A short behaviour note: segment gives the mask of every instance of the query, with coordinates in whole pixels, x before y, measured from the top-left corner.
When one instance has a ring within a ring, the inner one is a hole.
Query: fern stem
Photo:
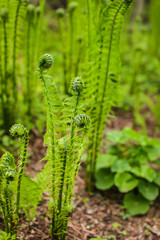
[[[61,179],[59,194],[59,202],[58,204],[59,212],[61,212],[62,202],[62,197],[64,185],[65,172],[67,159],[67,152],[66,141],[65,143],[65,147],[63,155],[64,153],[64,157],[62,157],[63,161],[63,164],[62,171],[60,179]]]
[[[3,22],[4,34],[4,50],[5,54],[4,59],[4,71],[5,87],[5,93],[7,97],[7,101],[8,99],[8,90],[7,92],[8,86],[7,72],[8,56],[8,46],[7,48],[8,44],[7,34],[6,25],[6,21],[4,18]]]
[[[90,33],[90,7],[89,0],[87,0],[87,11],[88,15],[87,13],[88,19],[88,49],[90,49],[90,40],[91,42],[90,38],[91,40]]]
[[[98,104],[99,89],[100,81],[100,75],[102,59],[103,45],[103,39],[101,39],[101,42],[99,54],[99,60],[98,73],[96,81],[96,90],[94,94],[95,94],[95,102],[92,110],[91,111],[91,116],[93,115],[94,122],[92,122],[92,130],[91,135],[89,139],[91,146],[88,148],[92,150],[90,152],[89,150],[87,163],[88,169],[86,179],[87,185],[89,192],[92,192],[93,188],[94,178],[94,164],[95,153],[94,148],[95,150],[96,137],[97,133],[95,129],[96,129],[97,119],[94,119],[94,113]]]
[[[5,230],[8,234],[9,233],[9,229],[7,217],[5,211],[5,205],[4,201],[3,201],[1,196],[2,192],[2,182],[0,178],[0,205],[2,209],[3,219],[4,217]]]
[[[18,175],[18,182],[17,186],[16,199],[16,213],[18,217],[19,212],[20,198],[20,193],[21,183],[22,177],[24,170],[24,168],[26,160],[26,156],[28,143],[29,139],[28,132],[26,131],[25,133],[23,147],[22,158],[21,165]]]
[[[7,179],[6,183],[5,192],[5,199],[6,203],[5,201],[7,215],[7,219],[10,219],[10,223],[13,222],[13,218],[12,213],[10,206],[10,194],[8,192],[9,181]],[[11,231],[9,230],[10,235],[11,233]]]
[[[51,105],[50,103],[51,101],[48,95],[47,90],[47,89],[44,76],[43,77],[43,72],[44,71],[40,70],[40,79],[42,80],[44,93],[46,100],[48,108],[49,115],[50,121],[50,125],[51,143],[51,151],[52,167],[52,196],[54,202],[55,196],[55,143],[54,128],[54,124]],[[52,234],[52,238],[53,240],[55,236],[54,232],[55,224],[55,212],[54,207],[53,205],[52,216],[52,230],[51,228]]]
[[[31,78],[30,70],[31,66],[29,65],[31,65],[30,52],[30,35],[31,21],[29,18],[27,26],[27,64],[26,68],[27,72],[26,80],[27,84],[27,109],[28,107],[27,113],[29,117],[31,113],[31,98],[30,94],[31,96],[30,81],[31,81],[30,76]]]
[[[69,69],[68,84],[68,86],[70,82],[72,77],[72,71],[73,57],[73,13],[70,13],[69,17],[70,23],[70,40],[69,55]]]
[[[64,84],[64,88],[66,95],[68,92],[67,77],[67,69],[66,58],[65,47],[63,43],[64,36],[63,32],[62,28],[63,29],[62,19],[60,17],[59,20],[59,32],[62,49],[63,61],[63,70]]]
[[[20,9],[21,4],[21,0],[19,0],[18,3],[18,5],[16,11],[16,15],[14,24],[14,28],[13,43],[13,60],[12,58],[13,64],[13,91],[14,103],[14,107],[16,106],[17,98],[17,92],[18,94],[17,87],[16,72],[16,58],[17,42],[17,34],[18,20]]]
[[[3,120],[4,124],[4,127],[7,133],[10,126],[10,120],[11,122],[10,116],[9,105],[10,107],[9,100],[8,83],[8,75],[7,71],[8,61],[8,41],[6,25],[6,19],[3,19],[3,23],[4,37],[4,77],[3,79],[4,89],[2,93],[2,95],[5,95],[4,99],[3,97],[3,101],[4,107],[3,108],[4,122]],[[6,97],[6,101],[5,99]]]
[[[75,129],[75,125],[74,118],[76,117],[78,108],[80,93],[78,93],[76,100],[75,108],[74,110],[71,126],[71,135],[70,139],[71,139],[70,147],[71,145],[70,149],[69,160],[69,164],[70,168],[72,168],[72,164],[74,151],[74,141]],[[69,193],[69,183],[67,183],[66,186],[65,202],[66,205],[68,200],[68,203],[70,198]],[[69,179],[71,179],[70,177]]]
[[[82,46],[81,42],[79,48],[78,56],[75,68],[75,76],[78,76],[79,71],[79,67],[81,60]]]

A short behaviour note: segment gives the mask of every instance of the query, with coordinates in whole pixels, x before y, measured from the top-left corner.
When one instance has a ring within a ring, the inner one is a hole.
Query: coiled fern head
[[[85,114],[79,114],[81,115],[76,116],[74,120],[75,124],[78,128],[83,128],[87,130],[88,129],[89,129],[90,124],[90,120],[88,116]]]
[[[34,5],[30,4],[27,6],[27,16],[29,19],[29,20],[34,17],[35,11],[36,10]]]
[[[84,84],[81,78],[80,77],[76,77],[71,83],[71,87],[70,87],[72,92],[79,94],[83,92],[84,86]]]
[[[17,173],[16,170],[9,168],[5,170],[3,174],[5,178],[9,181],[13,181],[16,177]]]
[[[10,131],[11,135],[15,137],[21,137],[19,138],[23,137],[27,132],[28,135],[28,132],[26,128],[21,124],[15,124],[11,127]]]
[[[9,12],[7,8],[2,8],[1,13],[1,17],[3,20],[7,20],[8,18]]]
[[[51,55],[49,54],[44,54],[44,55],[40,57],[39,62],[39,68],[42,69],[49,69],[53,64],[53,59]]]
[[[68,8],[70,13],[73,13],[78,6],[78,3],[76,2],[72,2],[70,3]]]
[[[15,178],[17,174],[16,170],[14,169],[15,167],[15,160],[12,154],[8,152],[7,152],[3,154],[0,161],[0,173],[1,177],[5,178],[9,181],[13,181]]]
[[[59,8],[59,10],[58,8],[56,12],[57,18],[63,18],[65,14],[65,10],[63,8]]]
[[[10,167],[14,167],[15,163],[15,160],[13,156],[10,152],[7,152],[3,154],[1,158],[1,166],[2,168],[7,167],[7,168]]]

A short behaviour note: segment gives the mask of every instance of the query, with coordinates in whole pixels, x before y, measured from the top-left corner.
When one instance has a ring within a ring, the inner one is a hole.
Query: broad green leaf
[[[123,201],[124,205],[124,206],[127,210],[130,215],[132,215],[145,214],[149,209],[149,201],[144,198],[144,197],[139,194],[137,194],[137,195],[132,192],[127,194],[126,194]]]
[[[117,157],[113,155],[107,154],[101,154],[98,159],[96,166],[96,170],[103,168],[109,168],[117,159]]]
[[[140,180],[138,187],[139,192],[143,195],[143,198],[144,196],[147,200],[152,201],[156,199],[159,193],[159,190],[157,186],[153,183],[148,182],[144,180]]]
[[[160,172],[158,172],[155,179],[154,178],[154,183],[156,183],[159,187],[160,185]]]
[[[147,150],[149,160],[153,161],[157,160],[160,156],[160,146],[156,145],[158,146],[148,147]]]
[[[112,145],[107,148],[108,153],[114,155],[118,154],[119,150],[117,145]]]
[[[141,177],[149,181],[150,182],[151,182],[155,179],[156,175],[156,174],[155,170],[150,167],[151,166],[145,165],[143,165],[139,167],[132,167],[130,171],[134,174],[139,177]]]
[[[113,172],[117,172],[121,173],[127,171],[129,171],[131,168],[128,162],[126,161],[128,160],[118,160],[116,161],[115,161],[111,168],[112,173]]]
[[[132,190],[137,186],[139,182],[138,179],[137,179],[132,175],[130,173],[126,173],[126,172],[124,173],[118,173],[115,175],[115,179],[114,180],[115,184],[118,188],[120,192],[127,192]]]
[[[139,148],[139,150],[136,156],[135,157],[135,161],[141,164],[144,164],[148,162],[148,157],[145,151],[141,148]]]
[[[128,141],[129,141],[130,138],[127,137],[129,136],[125,134],[121,131],[110,131],[107,135],[107,140],[108,140],[114,143],[122,143],[120,144],[125,143]]]
[[[114,178],[115,174],[114,173],[110,173],[108,169],[104,168],[99,169],[97,172],[96,170],[95,176],[96,182],[95,184],[97,188],[101,190],[105,190],[111,188],[113,186],[114,182]]]

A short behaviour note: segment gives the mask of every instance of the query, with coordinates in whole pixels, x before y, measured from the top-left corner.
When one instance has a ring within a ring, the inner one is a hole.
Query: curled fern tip
[[[76,117],[75,117],[74,121],[76,126],[79,128],[83,128],[88,129],[90,125],[90,121],[89,117],[85,114],[81,114],[79,115]]]
[[[53,64],[53,59],[51,55],[49,54],[44,54],[44,55],[40,57],[39,64],[39,68],[44,69],[49,69]]]
[[[65,14],[65,10],[63,8],[59,8],[58,10],[57,8],[56,14],[58,18],[63,18]]]
[[[12,126],[10,130],[11,135],[15,137],[20,137],[24,136],[24,135],[26,131],[25,127],[23,125],[19,124],[16,124]]]
[[[82,79],[79,77],[75,78],[75,79],[72,83],[72,91],[77,93],[81,93],[82,92],[84,87],[83,84]]]
[[[72,13],[73,13],[78,6],[77,2],[71,2],[69,5],[69,12]]]
[[[1,13],[1,17],[3,20],[7,20],[9,13],[8,9],[6,8],[2,8]]]

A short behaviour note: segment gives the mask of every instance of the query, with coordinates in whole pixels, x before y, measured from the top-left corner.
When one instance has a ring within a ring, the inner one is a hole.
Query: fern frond
[[[93,178],[94,174],[96,161],[100,146],[103,133],[104,125],[106,118],[109,114],[112,106],[114,106],[117,98],[116,93],[117,86],[118,82],[118,78],[120,62],[119,53],[119,47],[120,35],[124,16],[128,8],[131,4],[133,0],[116,0],[113,2],[109,2],[109,4],[103,3],[102,2],[101,7],[97,29],[96,45],[94,51],[94,57],[92,57],[95,63],[91,66],[90,73],[90,77],[87,84],[87,98],[92,100],[92,105],[90,114],[92,122],[92,127],[90,133],[90,137],[88,153],[88,162],[92,178]],[[91,84],[93,86],[92,90],[88,89]]]

